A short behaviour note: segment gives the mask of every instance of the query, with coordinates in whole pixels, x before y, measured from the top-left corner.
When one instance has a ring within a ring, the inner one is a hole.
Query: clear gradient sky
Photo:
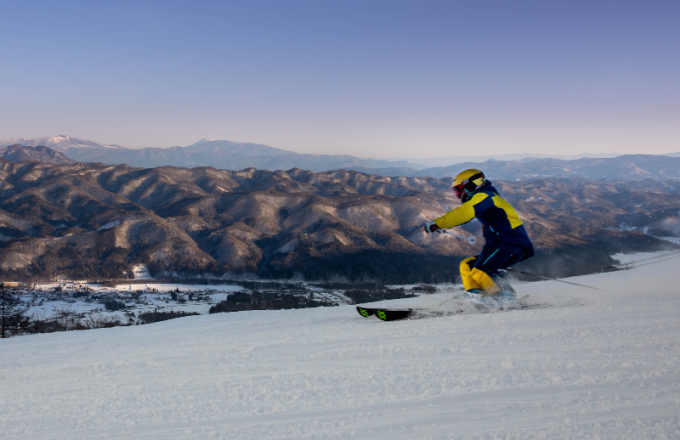
[[[184,146],[205,138],[261,143],[303,153],[350,154],[362,157],[424,157],[518,153],[569,154],[586,152],[667,153],[680,151],[680,0],[600,1],[474,1],[380,0],[118,1],[0,0],[0,139],[68,135],[130,148]]]

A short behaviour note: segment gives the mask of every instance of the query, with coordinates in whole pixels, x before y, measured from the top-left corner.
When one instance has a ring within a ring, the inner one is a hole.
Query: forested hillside
[[[19,278],[52,278],[58,276],[81,278],[123,278],[133,264],[146,264],[154,275],[254,273],[264,277],[288,277],[298,273],[309,279],[377,280],[393,282],[454,281],[459,258],[477,253],[481,249],[444,235],[426,236],[421,225],[458,205],[449,181],[432,178],[392,178],[347,171],[316,173],[296,169],[274,172],[252,169],[228,171],[204,167],[191,169],[171,167],[146,169],[98,164],[61,165],[25,162],[0,164],[0,269],[4,275]],[[585,180],[542,179],[518,182],[495,182],[499,190],[519,211],[543,258],[526,263],[558,275],[607,270],[612,264],[609,254],[623,250],[647,250],[670,244],[641,233],[678,236],[679,189],[677,183],[653,181],[616,183]],[[457,233],[479,235],[479,224],[471,223]]]

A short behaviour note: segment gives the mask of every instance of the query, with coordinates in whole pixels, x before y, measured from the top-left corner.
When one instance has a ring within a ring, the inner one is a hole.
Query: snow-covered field
[[[256,311],[190,317],[144,326],[26,336],[0,340],[0,439],[132,439],[332,439],[680,439],[680,258],[673,258],[625,271],[568,279],[603,289],[599,292],[550,281],[518,285],[518,291],[548,308],[390,322],[361,318],[351,306],[281,311]],[[454,291],[397,302],[411,306],[427,303],[440,310],[461,308],[460,293]]]
[[[208,314],[211,306],[225,300],[230,293],[242,290],[241,286],[228,284],[212,285],[202,284],[198,285],[177,283],[173,284],[150,283],[117,285],[113,288],[102,287],[94,283],[80,282],[78,284],[89,287],[95,293],[108,292],[130,292],[143,291],[144,304],[137,304],[133,301],[125,300],[132,308],[127,309],[138,313],[151,312],[157,310],[191,312]],[[32,295],[26,295],[22,297],[24,302],[31,304],[27,314],[42,313],[42,316],[48,317],[61,310],[69,310],[79,313],[89,314],[93,313],[106,317],[117,317],[123,319],[126,311],[106,311],[100,302],[88,302],[76,299],[70,302],[57,300],[39,302],[40,298],[36,298]],[[210,302],[205,302],[188,300],[181,304],[170,300],[170,292],[177,289],[184,293],[199,293],[209,291]],[[52,284],[41,284],[36,287],[45,291],[52,291],[59,283]],[[156,293],[146,292],[146,288],[155,289]]]

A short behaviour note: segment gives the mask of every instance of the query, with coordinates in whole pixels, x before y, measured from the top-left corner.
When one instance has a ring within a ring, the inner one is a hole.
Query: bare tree
[[[18,295],[14,294],[11,290],[5,288],[5,283],[0,283],[0,337],[5,338],[19,334],[22,330],[29,326],[29,319],[25,314],[30,307],[24,304],[20,299]]]

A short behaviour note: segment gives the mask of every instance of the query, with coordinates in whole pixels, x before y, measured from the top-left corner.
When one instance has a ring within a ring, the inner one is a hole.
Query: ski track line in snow
[[[598,292],[549,281],[517,285],[519,291],[542,308],[491,313],[473,313],[391,322],[359,317],[353,306],[283,311],[254,311],[184,318],[143,326],[26,336],[0,340],[0,438],[5,439],[387,439],[680,439],[680,279],[676,260],[621,271],[573,278],[577,282],[604,289]],[[429,307],[438,312],[461,306],[460,292],[444,293],[381,303],[402,307]]]

